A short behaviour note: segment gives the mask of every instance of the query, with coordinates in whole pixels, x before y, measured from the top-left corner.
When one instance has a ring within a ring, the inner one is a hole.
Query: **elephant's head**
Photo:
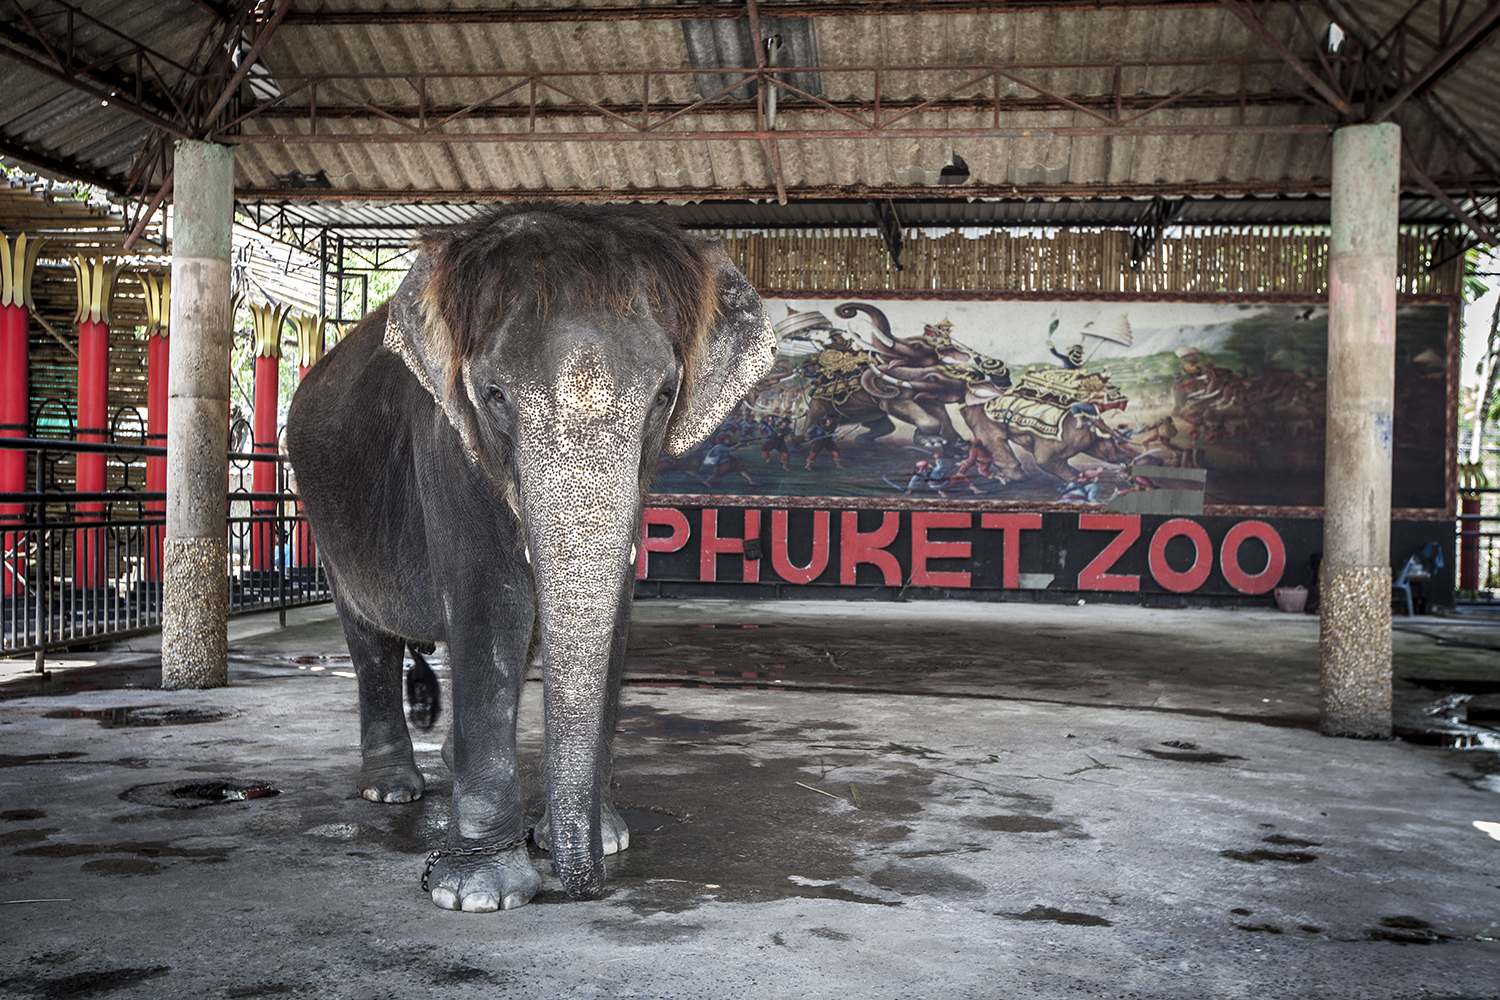
[[[432,237],[391,302],[386,340],[434,396],[472,466],[482,471],[515,515],[535,589],[545,694],[545,755],[550,842],[558,875],[569,893],[582,898],[601,892],[604,874],[600,829],[600,774],[606,773],[614,719],[606,718],[612,661],[617,665],[626,632],[643,495],[661,452],[680,456],[706,437],[773,363],[776,342],[761,300],[718,244],[689,236],[653,213],[577,206],[518,206]]]

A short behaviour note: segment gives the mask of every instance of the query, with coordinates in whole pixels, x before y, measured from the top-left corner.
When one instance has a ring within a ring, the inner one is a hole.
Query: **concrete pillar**
[[[174,225],[170,312],[172,339],[168,395],[166,536],[164,546],[162,658],[163,688],[212,687],[227,684],[228,569],[226,523],[228,383],[232,321],[230,261],[233,212],[233,153],[229,147],[184,139],[175,146]]]
[[[1332,218],[1328,336],[1326,462],[1323,559],[1320,572],[1320,728],[1327,735],[1389,738],[1392,730],[1391,568],[1389,547],[1394,377],[1396,260],[1401,132],[1396,124],[1384,123],[1341,128],[1333,138]]]

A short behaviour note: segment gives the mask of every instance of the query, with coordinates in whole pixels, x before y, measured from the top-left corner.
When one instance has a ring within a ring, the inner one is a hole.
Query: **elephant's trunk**
[[[561,399],[557,408],[524,423],[518,455],[517,484],[537,599],[540,654],[543,662],[545,731],[544,753],[550,848],[558,877],[571,897],[588,899],[603,892],[604,869],[600,819],[602,787],[608,776],[615,722],[611,669],[623,649],[628,623],[632,557],[640,523],[642,443],[628,428],[639,425],[638,415],[616,413],[614,400],[586,395],[577,405]]]

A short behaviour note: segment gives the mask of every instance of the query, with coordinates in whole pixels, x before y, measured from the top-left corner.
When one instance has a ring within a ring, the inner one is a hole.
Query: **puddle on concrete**
[[[1280,935],[1285,932],[1280,926],[1268,923],[1254,924],[1247,924],[1237,923],[1233,926],[1243,931],[1265,933]]]
[[[270,782],[245,780],[240,782],[222,781],[192,783],[170,782],[136,785],[119,795],[122,800],[138,804],[174,809],[192,809],[228,802],[240,802],[274,796],[281,793]]]
[[[1319,855],[1303,852],[1278,852],[1261,849],[1256,849],[1249,851],[1226,850],[1220,852],[1221,856],[1234,860],[1254,864],[1262,862],[1278,862],[1292,864],[1304,864],[1318,860]]]
[[[1143,752],[1157,759],[1168,761],[1203,763],[1217,763],[1230,760],[1244,760],[1242,756],[1205,751],[1201,752],[1171,751],[1162,751],[1151,748],[1141,748]],[[1177,745],[1178,741],[1162,744],[1171,746]]]
[[[669,713],[651,706],[629,705],[621,708],[616,730],[618,734],[681,741],[699,741],[708,738],[756,733],[760,728],[745,719],[695,719]]]
[[[1323,843],[1314,841],[1285,836],[1280,834],[1274,834],[1263,838],[1263,842],[1276,845],[1298,847],[1320,847]]]
[[[187,706],[150,705],[146,706],[119,707],[94,710],[76,709],[61,709],[45,713],[44,717],[50,719],[94,719],[104,728],[152,727],[199,724],[215,722],[230,718],[237,714],[234,710],[210,706]]]
[[[147,859],[124,858],[120,859],[101,859],[84,863],[80,870],[87,874],[104,877],[124,877],[147,876],[158,874],[165,869],[161,864]]]
[[[1074,926],[1089,926],[1110,927],[1114,924],[1101,916],[1073,911],[1066,911],[1056,908],[1037,905],[1022,913],[999,912],[995,915],[1018,921],[1045,921]]]
[[[36,754],[8,755],[0,754],[0,768],[23,766],[50,762],[70,760],[85,756],[85,752],[59,752],[50,754],[40,753]]]
[[[30,974],[18,975],[7,983],[26,988],[33,996],[52,1000],[56,998],[80,998],[100,996],[143,983],[171,972],[171,967],[163,965],[149,968],[122,968],[81,972],[59,977],[47,977]]]
[[[989,816],[964,818],[966,824],[983,830],[1007,833],[1046,833],[1066,829],[1070,824],[1065,822],[1032,815],[1016,814],[1000,814]]]
[[[204,862],[227,862],[226,853],[233,847],[177,848],[164,841],[133,841],[107,844],[69,842],[49,842],[14,852],[14,856],[42,857],[59,859],[103,855],[121,855],[138,858],[151,859],[162,857],[175,857]]]
[[[1381,941],[1399,944],[1411,944],[1428,945],[1452,939],[1435,931],[1430,923],[1414,916],[1397,915],[1380,918],[1378,927],[1366,929],[1365,935],[1368,940]]]
[[[868,879],[873,886],[905,896],[935,896],[949,898],[960,896],[982,895],[987,889],[982,882],[952,870],[931,864],[907,864],[888,866],[871,874]]]
[[[17,809],[0,812],[0,821],[14,822],[29,821],[45,818],[46,812],[36,809]]]

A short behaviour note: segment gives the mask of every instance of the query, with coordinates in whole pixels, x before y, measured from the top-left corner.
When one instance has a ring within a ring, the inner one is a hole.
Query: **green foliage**
[[[1327,312],[1321,308],[1302,321],[1296,318],[1306,307],[1290,305],[1266,307],[1234,324],[1233,331],[1216,354],[1216,359],[1241,375],[1259,377],[1269,368],[1291,371],[1309,377],[1321,378],[1325,374],[1327,350]]]

